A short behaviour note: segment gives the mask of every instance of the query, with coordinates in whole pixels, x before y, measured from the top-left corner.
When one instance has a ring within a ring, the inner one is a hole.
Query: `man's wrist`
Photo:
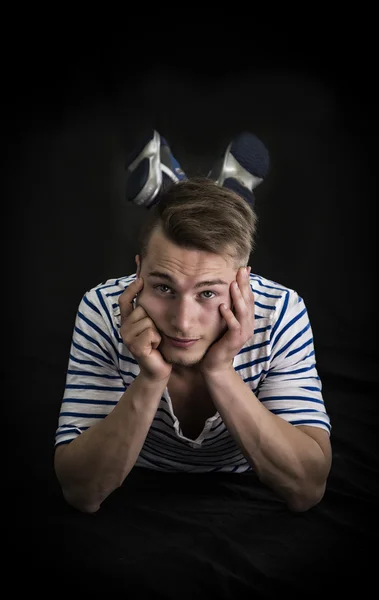
[[[156,386],[165,388],[167,385],[170,378],[170,375],[161,378],[154,375],[152,375],[145,371],[141,369],[138,378],[142,386],[143,385],[154,388]]]
[[[212,367],[208,367],[208,369],[205,365],[202,369],[203,378],[210,381],[222,379],[231,375],[235,375],[234,365],[233,367],[233,361],[226,365],[222,366]]]

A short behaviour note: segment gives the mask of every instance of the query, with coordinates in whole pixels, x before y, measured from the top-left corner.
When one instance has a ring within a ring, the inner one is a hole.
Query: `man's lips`
[[[196,339],[190,338],[175,338],[168,336],[166,336],[169,342],[173,345],[177,347],[187,347],[192,345],[196,342],[197,342],[199,338],[194,338]]]
[[[172,340],[180,342],[191,342],[196,341],[200,338],[180,338],[169,336],[165,336]]]

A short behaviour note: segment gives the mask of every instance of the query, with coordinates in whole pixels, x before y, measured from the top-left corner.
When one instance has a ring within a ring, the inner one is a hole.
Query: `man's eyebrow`
[[[195,284],[194,288],[206,287],[210,287],[216,285],[224,285],[228,286],[229,284],[221,279],[217,279],[209,280],[202,281]],[[167,273],[162,272],[158,271],[153,271],[148,273],[148,277],[155,277],[163,279],[175,285],[175,280]]]

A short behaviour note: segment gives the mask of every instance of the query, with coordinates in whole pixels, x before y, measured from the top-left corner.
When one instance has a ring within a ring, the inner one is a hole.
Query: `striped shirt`
[[[322,395],[322,386],[317,370],[311,325],[303,299],[293,290],[255,274],[250,274],[250,284],[255,298],[255,328],[253,337],[234,358],[234,369],[266,408],[274,414],[294,425],[305,425],[322,428],[330,434],[330,420],[326,411]],[[55,436],[55,446],[68,443],[110,413],[127,388],[139,374],[138,362],[123,343],[120,333],[120,316],[119,297],[135,278],[134,274],[118,279],[110,279],[88,291],[81,300],[76,316],[68,364],[65,388]],[[252,469],[217,412],[205,421],[203,430],[195,441],[184,436],[166,387],[135,466],[163,471],[210,472],[220,471],[241,473]]]

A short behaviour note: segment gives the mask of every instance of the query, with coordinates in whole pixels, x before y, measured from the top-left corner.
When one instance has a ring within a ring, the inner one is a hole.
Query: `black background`
[[[353,580],[358,587],[372,577],[370,543],[375,539],[378,492],[378,466],[377,233],[377,102],[372,39],[368,33],[364,42],[335,30],[330,36],[321,31],[309,39],[307,34],[291,47],[267,32],[266,44],[245,36],[245,46],[224,28],[209,43],[199,47],[195,29],[178,45],[180,34],[137,37],[129,43],[101,43],[101,37],[86,41],[77,35],[20,40],[7,50],[3,76],[3,253],[5,269],[3,279],[4,353],[7,363],[4,403],[7,428],[6,465],[9,476],[2,495],[10,504],[11,561],[27,572],[47,560],[52,571],[64,560],[68,574],[82,571],[72,557],[70,527],[82,529],[79,537],[88,547],[103,548],[93,537],[109,531],[110,522],[118,532],[120,512],[107,524],[93,531],[87,516],[74,514],[62,504],[52,468],[54,434],[63,391],[70,341],[77,306],[84,292],[106,279],[135,272],[136,232],[146,212],[124,201],[125,160],[141,133],[152,126],[166,137],[187,175],[207,174],[213,160],[235,134],[246,129],[256,134],[269,148],[272,170],[256,192],[259,223],[256,251],[251,258],[252,271],[295,289],[305,300],[313,329],[318,367],[324,386],[325,402],[331,417],[334,461],[329,488],[322,506],[301,521],[317,531],[317,519],[325,517],[324,528],[310,540],[317,572],[330,577],[338,589],[350,589],[353,564],[356,570]],[[282,584],[279,554],[272,558],[272,586]],[[296,539],[289,527],[284,539],[298,562]],[[124,589],[115,561],[112,570],[115,589]],[[306,589],[308,580],[294,570],[291,585],[300,580]],[[170,588],[167,582],[157,583],[156,594]],[[34,576],[35,589],[41,589],[41,577]],[[66,528],[67,542],[62,544],[62,531]],[[256,593],[261,584],[249,582]],[[266,510],[258,504],[258,516]],[[120,536],[116,553],[123,547]],[[113,533],[107,544],[115,544]]]

